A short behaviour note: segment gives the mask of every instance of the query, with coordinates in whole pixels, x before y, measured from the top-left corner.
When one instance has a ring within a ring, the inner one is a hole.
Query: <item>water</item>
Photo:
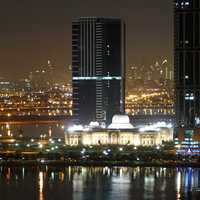
[[[40,135],[45,135],[49,136],[50,135],[53,137],[64,137],[64,130],[67,126],[67,124],[63,125],[63,124],[50,123],[46,124],[33,124],[29,123],[25,124],[13,124],[8,122],[8,123],[0,125],[0,135],[9,135],[18,136],[19,134],[23,134],[24,136],[33,137],[40,137]]]
[[[160,200],[164,199],[169,200],[193,199],[195,200],[200,199],[200,169],[184,168],[142,168],[138,167],[134,168],[115,167],[111,168],[105,167],[77,167],[55,168],[45,166],[41,168],[37,167],[32,167],[26,168],[22,167],[16,168],[0,167],[0,199],[5,200],[87,200],[134,200],[151,199]]]

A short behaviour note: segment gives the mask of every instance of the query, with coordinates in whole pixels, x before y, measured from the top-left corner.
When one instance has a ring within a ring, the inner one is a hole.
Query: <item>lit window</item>
[[[186,93],[185,96],[185,100],[189,100],[193,101],[194,99],[194,94],[192,93],[188,94],[190,93]]]

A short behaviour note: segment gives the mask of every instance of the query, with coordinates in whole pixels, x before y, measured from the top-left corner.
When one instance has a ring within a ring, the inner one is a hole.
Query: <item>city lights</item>
[[[167,199],[200,199],[200,61],[200,0],[171,0],[171,3],[160,0],[149,1],[145,0],[110,1],[106,0],[96,1],[67,0],[60,1],[2,1],[0,15],[1,24],[0,95],[0,199],[6,200],[17,199],[25,200],[30,199],[43,200],[56,199],[60,200],[64,199],[75,200],[81,199],[116,200],[137,199],[141,200],[152,199],[158,200]]]

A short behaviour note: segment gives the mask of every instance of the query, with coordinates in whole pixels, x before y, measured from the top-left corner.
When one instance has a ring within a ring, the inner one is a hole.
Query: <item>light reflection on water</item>
[[[181,193],[182,194],[184,194],[184,197],[189,199],[191,195],[193,192],[198,193],[200,193],[200,174],[198,169],[188,168],[179,168],[181,169],[177,169],[176,178],[177,200],[182,199]]]
[[[0,126],[0,135],[14,136],[18,136],[21,134],[23,134],[25,136],[34,137],[38,137],[42,134],[55,137],[63,137],[64,135],[63,124],[55,124],[51,123],[45,124],[29,124],[29,123],[21,125],[19,124],[13,124],[9,122],[8,123],[1,125]],[[67,126],[67,122],[65,125]]]
[[[70,167],[62,168],[42,167],[43,168],[36,167],[22,167],[16,168],[0,167],[0,199],[9,200],[19,199],[24,200],[28,199],[45,200],[57,199],[60,200],[81,200],[92,199],[113,200],[117,199],[126,200],[132,199],[136,200],[147,199],[171,199],[169,200],[175,199],[179,200],[184,199],[200,199],[200,169],[186,168],[158,168],[150,167],[146,168],[140,167],[131,168],[125,167],[116,167],[112,168],[106,167]]]
[[[38,176],[39,181],[38,185],[39,183],[39,200],[44,200],[44,194],[43,190],[44,184],[44,176],[42,171],[39,172],[39,178]]]

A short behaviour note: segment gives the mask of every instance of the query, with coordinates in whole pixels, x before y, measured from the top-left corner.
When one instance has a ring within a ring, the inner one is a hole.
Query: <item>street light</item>
[[[160,146],[157,146],[156,149],[159,150],[160,148]]]
[[[119,151],[123,151],[123,148],[121,147],[120,146]]]

